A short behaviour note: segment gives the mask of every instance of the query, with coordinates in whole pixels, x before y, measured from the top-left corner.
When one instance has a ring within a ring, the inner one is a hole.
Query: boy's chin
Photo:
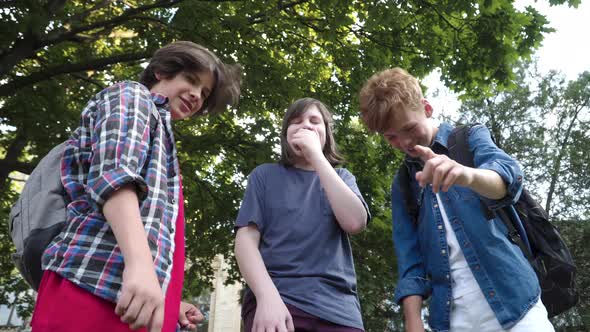
[[[184,119],[184,117],[182,113],[176,109],[171,109],[170,113],[171,115],[172,120],[180,120]]]

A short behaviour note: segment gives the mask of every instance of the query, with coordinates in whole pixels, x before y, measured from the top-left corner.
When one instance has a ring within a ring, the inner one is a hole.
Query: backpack
[[[30,175],[17,201],[13,206],[9,215],[9,232],[16,249],[11,258],[24,279],[34,290],[38,290],[42,277],[41,260],[42,254],[54,237],[58,235],[65,225],[66,221],[67,206],[65,189],[62,184],[60,172],[61,164],[61,158],[67,142],[63,142],[52,149],[39,163]]]
[[[571,308],[577,304],[579,296],[575,283],[576,267],[572,255],[557,229],[549,220],[548,214],[524,187],[516,204],[511,207],[492,211],[480,200],[482,208],[487,217],[499,216],[508,229],[508,239],[519,247],[535,271],[541,287],[541,299],[547,310],[550,318]],[[474,168],[473,155],[469,148],[468,141],[469,131],[475,124],[455,127],[448,139],[449,157],[463,165]],[[399,179],[403,199],[411,217],[416,221],[418,214],[418,206],[409,186],[410,178],[408,167],[403,163],[399,170]]]

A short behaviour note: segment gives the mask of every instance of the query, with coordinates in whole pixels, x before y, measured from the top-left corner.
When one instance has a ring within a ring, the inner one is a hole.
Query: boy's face
[[[383,134],[384,138],[388,141],[391,146],[413,157],[418,157],[414,149],[415,145],[430,146],[437,129],[428,119],[432,116],[432,108],[425,99],[422,105],[417,109],[409,109],[397,110],[395,114],[392,125]]]
[[[160,94],[168,97],[170,108],[171,116],[173,120],[181,120],[189,117],[200,111],[204,103],[212,91],[215,81],[212,73],[207,71],[196,73],[188,73],[182,72],[171,78],[164,78],[157,74],[156,77],[159,81],[152,87],[151,92]]]

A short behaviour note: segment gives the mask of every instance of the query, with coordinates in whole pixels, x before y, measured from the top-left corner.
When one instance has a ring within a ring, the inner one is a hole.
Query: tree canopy
[[[186,292],[196,294],[208,287],[212,274],[210,263],[215,253],[230,256],[233,245],[233,223],[243,193],[245,176],[258,164],[276,159],[279,123],[286,107],[297,98],[307,96],[318,98],[330,106],[335,114],[337,140],[348,161],[345,166],[354,173],[374,217],[367,231],[352,238],[365,322],[368,331],[397,330],[400,323],[396,307],[391,302],[396,279],[395,264],[390,236],[389,185],[401,156],[389,149],[381,138],[368,135],[357,119],[357,93],[364,81],[375,71],[399,65],[420,78],[439,67],[445,85],[468,96],[490,94],[490,87],[507,88],[515,77],[514,68],[519,60],[529,58],[542,41],[544,34],[552,31],[546,18],[530,6],[519,12],[510,0],[450,1],[414,0],[404,1],[317,0],[265,1],[102,0],[92,2],[76,0],[7,0],[0,4],[0,115],[0,216],[5,217],[20,183],[13,172],[29,173],[37,162],[51,147],[64,140],[77,123],[80,112],[89,97],[115,81],[137,79],[147,58],[158,48],[174,40],[190,40],[209,47],[227,62],[239,62],[243,68],[243,92],[239,106],[218,117],[189,120],[175,126],[185,187],[187,226],[187,257],[192,263],[186,277]],[[8,302],[7,293],[23,288],[9,259],[10,246],[4,222],[0,234],[0,292]],[[550,0],[551,4],[577,5],[579,0]],[[235,281],[239,277],[234,263],[231,273]]]

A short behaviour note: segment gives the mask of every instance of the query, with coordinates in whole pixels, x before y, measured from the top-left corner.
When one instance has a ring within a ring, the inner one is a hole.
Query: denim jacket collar
[[[448,138],[453,130],[454,128],[451,124],[447,123],[441,123],[441,124],[438,129],[438,131],[435,137],[431,146],[433,150],[437,148],[443,147],[446,150],[448,150],[448,146],[447,144]]]

